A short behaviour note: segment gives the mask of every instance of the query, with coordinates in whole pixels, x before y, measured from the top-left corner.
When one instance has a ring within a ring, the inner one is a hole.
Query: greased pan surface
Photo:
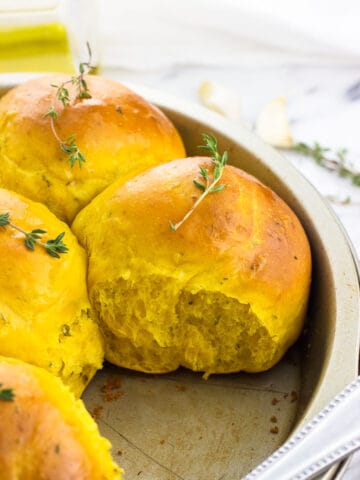
[[[229,162],[251,173],[279,194],[293,209],[302,221],[311,243],[314,268],[309,313],[305,334],[274,369],[261,374],[236,374],[224,376],[212,376],[205,382],[199,374],[181,370],[172,374],[152,376],[124,370],[108,365],[97,375],[85,392],[83,398],[89,410],[97,418],[101,432],[112,441],[114,456],[125,470],[127,479],[166,480],[237,480],[278,447],[292,431],[310,418],[346,384],[355,378],[357,372],[359,327],[359,282],[356,266],[349,243],[333,214],[318,193],[286,159],[262,142],[253,134],[239,125],[235,125],[204,109],[135,85],[135,90],[164,110],[180,131],[189,155],[200,153],[195,147],[201,143],[201,132],[212,132],[217,136],[220,148],[229,150]],[[330,473],[325,478],[334,478]]]

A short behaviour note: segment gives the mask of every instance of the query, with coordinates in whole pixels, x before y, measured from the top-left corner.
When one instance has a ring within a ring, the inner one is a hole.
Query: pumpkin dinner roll
[[[33,200],[43,203],[62,220],[69,222],[94,197],[116,179],[135,175],[154,165],[184,156],[184,148],[177,130],[161,111],[121,84],[103,77],[93,76],[86,77],[86,95],[92,98],[78,98],[78,87],[69,83],[64,84],[70,101],[64,99],[65,107],[56,96],[60,86],[72,77],[59,74],[31,80],[11,90],[0,101],[0,186],[18,192]],[[87,161],[74,160],[78,158],[75,145]],[[61,141],[67,149],[75,148],[73,152],[65,153],[61,147]],[[55,117],[44,116],[53,107]],[[74,166],[69,164],[73,153]]]
[[[267,369],[276,363],[298,336],[303,325],[309,292],[311,261],[308,240],[297,217],[277,195],[250,175],[232,166],[225,166],[221,180],[222,190],[208,194],[176,232],[169,227],[169,221],[176,223],[191,209],[201,192],[193,183],[194,179],[201,184],[200,168],[213,172],[213,163],[209,158],[199,157],[177,160],[153,168],[130,180],[114,184],[97,197],[75,219],[73,230],[89,254],[88,282],[90,299],[99,317],[105,337],[106,358],[117,365],[147,372],[169,372],[181,365],[206,374],[244,371],[255,372]]]
[[[101,436],[94,421],[86,410],[81,400],[77,400],[58,378],[54,377],[44,370],[18,360],[0,357],[0,480],[22,479],[27,480],[121,480],[121,470],[113,461],[110,454],[110,442]]]
[[[0,189],[0,269],[0,355],[17,358],[41,367],[58,376],[67,384],[76,395],[80,395],[96,371],[102,366],[103,354],[103,341],[88,300],[86,281],[86,255],[67,225],[56,218],[45,206],[28,200],[12,192]]]

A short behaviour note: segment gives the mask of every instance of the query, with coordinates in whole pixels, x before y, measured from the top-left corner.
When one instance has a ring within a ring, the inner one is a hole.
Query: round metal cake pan
[[[334,214],[311,184],[281,155],[248,130],[200,107],[143,87],[130,85],[136,91],[162,109],[176,125],[185,143],[188,155],[199,155],[197,146],[202,143],[201,133],[214,133],[218,139],[220,150],[229,150],[229,162],[254,175],[280,195],[296,212],[305,228],[311,244],[313,260],[312,290],[307,322],[304,335],[276,367],[265,373],[253,375],[243,374],[211,377],[205,382],[200,375],[182,370],[169,375],[155,376],[134,373],[108,366],[97,376],[83,397],[91,412],[101,406],[101,414],[98,418],[100,429],[111,440],[129,479],[140,477],[147,480],[208,480],[237,480],[276,449],[296,429],[308,421],[337,393],[357,376],[359,347],[359,278],[356,262],[349,242]],[[107,402],[102,392],[118,381],[119,398]],[[330,479],[338,477],[340,467],[336,466],[322,478]]]
[[[312,291],[305,340],[302,345],[302,388],[298,421],[299,425],[309,420],[327,402],[358,374],[360,325],[359,304],[359,267],[353,247],[340,222],[328,204],[310,183],[285,157],[269,146],[249,130],[201,107],[184,102],[173,97],[144,87],[131,85],[132,88],[164,111],[176,125],[185,143],[188,155],[199,155],[198,145],[202,143],[201,134],[210,132],[216,135],[220,150],[229,150],[229,162],[253,175],[275,191],[296,212],[302,223],[310,240],[313,260]]]
[[[304,334],[279,364],[267,372],[256,374],[213,375],[206,381],[198,374],[181,369],[171,374],[153,376],[106,365],[95,377],[84,394],[83,399],[96,420],[102,433],[112,441],[114,458],[125,470],[125,479],[156,480],[238,480],[282,444],[292,432],[310,419],[337,393],[357,376],[359,347],[359,278],[356,262],[348,240],[335,216],[315,189],[283,156],[265,144],[250,131],[200,107],[143,87],[130,85],[133,89],[158,106],[170,117],[179,130],[189,155],[197,155],[202,133],[212,133],[216,135],[221,150],[228,150],[230,163],[254,175],[280,195],[298,215],[310,240],[313,259],[312,288],[308,316]],[[338,478],[339,469],[335,468],[322,478]]]

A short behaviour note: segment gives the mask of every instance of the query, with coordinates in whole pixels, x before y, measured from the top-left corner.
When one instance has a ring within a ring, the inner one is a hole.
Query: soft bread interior
[[[107,345],[106,356],[109,361],[133,369],[155,373],[169,372],[181,366],[205,372],[205,377],[212,373],[228,373],[241,370],[254,371],[265,369],[275,355],[276,343],[270,336],[267,330],[252,312],[248,304],[242,304],[236,298],[231,298],[220,292],[206,290],[200,286],[189,289],[175,278],[153,274],[129,279],[119,278],[115,281],[97,285],[92,292],[92,301],[100,316]]]

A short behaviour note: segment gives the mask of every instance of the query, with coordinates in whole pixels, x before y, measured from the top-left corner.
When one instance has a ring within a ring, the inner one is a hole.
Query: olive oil
[[[71,53],[68,36],[66,29],[61,23],[50,23],[43,25],[14,27],[4,28],[0,28],[0,73],[11,72],[57,72],[74,73],[75,67]]]

